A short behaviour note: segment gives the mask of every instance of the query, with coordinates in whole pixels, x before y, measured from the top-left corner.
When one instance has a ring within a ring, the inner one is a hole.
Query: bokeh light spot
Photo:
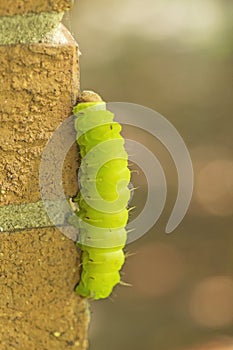
[[[187,349],[186,347],[184,350],[233,350],[233,338],[229,337],[223,337],[225,336],[212,340],[211,340],[200,345],[195,346]]]
[[[233,162],[229,160],[219,159],[210,162],[201,169],[196,178],[196,190],[195,190],[197,199],[206,211],[214,215],[223,216],[227,216],[233,214]]]
[[[144,246],[135,255],[130,258],[130,265],[127,270],[127,277],[134,288],[134,292],[136,292],[142,296],[160,296],[170,292],[178,286],[184,274],[185,270],[183,259],[177,248],[167,244],[161,243],[152,243]]]
[[[233,278],[225,276],[216,276],[214,277],[207,278],[196,286],[191,297],[190,306],[190,313],[192,318],[201,326],[213,328],[217,328],[226,326],[230,324],[233,320]]]

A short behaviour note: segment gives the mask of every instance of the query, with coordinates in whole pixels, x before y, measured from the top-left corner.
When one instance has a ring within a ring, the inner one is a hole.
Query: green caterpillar
[[[127,237],[127,233],[125,227],[128,220],[128,210],[127,208],[130,197],[130,191],[129,187],[130,179],[130,171],[128,167],[128,156],[125,150],[124,143],[124,139],[121,135],[121,125],[114,121],[114,114],[106,110],[106,102],[81,102],[72,110],[76,117],[75,122],[75,128],[77,132],[77,142],[79,146],[81,158],[81,163],[79,171],[79,179],[80,191],[76,198],[78,206],[77,214],[79,221],[79,242],[77,243],[82,252],[82,265],[81,279],[76,288],[76,292],[82,296],[95,299],[107,298],[111,293],[114,286],[121,282],[120,272],[125,260],[123,249],[125,245]]]

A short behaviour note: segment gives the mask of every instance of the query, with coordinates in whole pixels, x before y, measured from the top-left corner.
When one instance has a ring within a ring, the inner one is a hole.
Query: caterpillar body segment
[[[75,106],[73,111],[76,116],[75,127],[77,134],[77,142],[79,146],[81,158],[81,163],[79,173],[79,179],[80,191],[76,199],[79,208],[77,212],[79,224],[79,240],[78,245],[82,252],[81,279],[75,291],[82,296],[93,299],[107,298],[111,293],[115,285],[119,284],[121,279],[120,272],[125,260],[123,249],[125,245],[127,237],[127,233],[125,227],[128,220],[128,211],[127,207],[130,199],[130,191],[129,187],[130,179],[130,171],[128,168],[128,156],[125,150],[124,143],[124,139],[121,135],[121,125],[114,121],[114,114],[106,110],[106,104],[102,101],[97,102],[82,102]]]

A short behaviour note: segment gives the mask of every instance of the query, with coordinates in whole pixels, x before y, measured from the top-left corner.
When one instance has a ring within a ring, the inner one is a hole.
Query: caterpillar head
[[[101,97],[101,96],[96,93],[92,91],[84,90],[79,97],[79,102],[99,102],[103,101]]]

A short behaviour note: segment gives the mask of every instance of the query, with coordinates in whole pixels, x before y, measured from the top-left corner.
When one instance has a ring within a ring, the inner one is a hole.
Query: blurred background
[[[131,283],[132,287],[117,287],[110,299],[91,303],[92,320],[90,330],[90,350],[233,350],[233,176],[232,137],[233,123],[232,119],[233,105],[233,1],[227,0],[76,0],[73,11],[65,17],[64,22],[79,43],[81,54],[81,89],[91,89],[101,94],[106,101],[123,101],[137,103],[154,109],[167,118],[177,129],[185,141],[192,158],[195,178],[195,187],[189,211],[177,229],[170,235],[165,235],[165,228],[177,195],[177,174],[172,160],[166,150],[158,141],[147,135],[128,130],[123,130],[152,149],[160,161],[166,174],[168,193],[164,212],[153,229],[137,241],[127,246],[126,250],[129,254],[122,275],[123,281]],[[134,184],[141,187],[134,194],[133,203],[136,207],[131,217],[138,215],[146,199],[146,182],[143,174],[134,172],[133,177]]]

